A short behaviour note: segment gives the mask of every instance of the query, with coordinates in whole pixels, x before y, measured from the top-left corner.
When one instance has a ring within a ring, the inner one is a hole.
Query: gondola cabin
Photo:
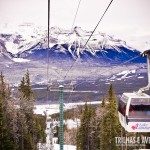
[[[144,93],[143,93],[140,95],[136,93],[123,93],[122,97],[121,98],[118,102],[118,112],[119,120],[120,122],[122,127],[124,127],[126,131],[131,132],[150,132],[150,96]]]

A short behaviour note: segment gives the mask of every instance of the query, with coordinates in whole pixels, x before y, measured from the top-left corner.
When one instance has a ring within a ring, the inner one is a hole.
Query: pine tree
[[[4,78],[3,74],[1,72],[0,79],[0,149],[3,150],[10,150],[8,149],[14,150],[15,148],[14,140],[12,139],[8,126],[6,116],[6,108],[4,104],[6,103],[4,103],[6,99],[6,91],[5,87]]]
[[[0,77],[0,150],[35,150],[36,146],[39,141],[44,142],[45,142],[46,137],[45,132],[46,125],[45,124],[45,117],[38,116],[33,114],[34,99],[33,94],[30,83],[29,73],[27,72],[23,78],[19,87],[19,92],[20,106],[19,108],[14,105],[14,100],[12,96],[10,87],[5,83],[3,74],[1,72]]]
[[[36,138],[34,134],[34,132],[35,126],[34,128],[35,123],[34,114],[33,115],[34,100],[33,93],[31,88],[30,81],[29,73],[27,70],[27,72],[23,78],[22,79],[21,83],[19,87],[19,91],[18,95],[20,103],[20,111],[17,113],[20,113],[21,118],[22,117],[19,122],[21,128],[20,135],[21,140],[24,146],[27,145],[24,143],[28,143],[28,149],[30,146],[30,150],[31,148],[36,149],[34,148],[36,145]],[[22,126],[23,125],[25,126]]]
[[[20,148],[23,144],[24,150],[29,150],[27,149],[33,150],[31,149],[36,149],[36,146],[39,141],[43,141],[44,142],[46,138],[45,134],[45,130],[46,126],[45,123],[45,119],[43,120],[43,117],[38,117],[33,113],[34,103],[34,95],[32,90],[30,80],[29,73],[27,70],[27,72],[22,79],[21,83],[18,90],[18,95],[20,103],[20,110],[18,115],[21,117],[18,121],[20,128],[20,142],[22,145],[20,143]],[[42,119],[43,121],[39,121],[39,119]],[[41,122],[44,124],[43,126],[41,123]],[[28,142],[28,146],[27,148],[27,144]]]
[[[81,123],[80,127],[78,131],[77,138],[77,149],[80,150],[90,150],[90,141],[91,143],[90,139],[91,139],[90,135],[91,137],[90,133],[91,129],[90,128],[90,124],[92,113],[92,112],[88,105],[87,106],[87,102],[86,101],[83,112],[82,113],[81,119]]]
[[[89,108],[90,118],[90,127],[89,131],[90,129],[89,136],[89,149],[92,150],[99,150],[99,139],[100,141],[99,136],[99,123],[97,118],[96,113],[94,109],[95,108]]]
[[[27,72],[23,78],[22,79],[21,83],[19,87],[19,93],[20,103],[20,107],[27,113],[33,113],[34,101],[34,97],[33,92],[31,88],[29,73],[28,70]]]
[[[95,149],[98,150],[100,149],[101,141],[101,140],[100,136],[103,131],[102,122],[104,114],[106,104],[105,103],[105,97],[103,96],[101,101],[103,102],[96,108],[95,116],[96,118],[96,123],[94,123],[95,125],[96,130],[95,135],[95,140],[96,138],[95,145]]]
[[[108,103],[105,108],[104,116],[102,122],[102,127],[103,129],[101,135],[101,144],[100,142],[101,146],[100,145],[101,149],[102,150],[106,150],[104,149],[111,150],[116,150],[120,148],[118,146],[117,148],[115,141],[115,137],[116,137],[120,136],[120,132],[121,128],[119,123],[117,111],[117,106],[116,99],[113,89],[112,85],[110,85],[108,93]]]

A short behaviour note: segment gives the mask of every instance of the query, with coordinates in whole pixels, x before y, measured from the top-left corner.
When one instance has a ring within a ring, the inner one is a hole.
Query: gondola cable
[[[79,1],[75,15],[72,25],[71,30],[72,31],[76,20],[77,16],[80,6],[82,0],[79,0]],[[77,61],[74,61],[67,71],[63,79],[64,80],[65,80],[69,72],[72,68],[74,65],[74,63]],[[69,40],[71,35],[71,33],[69,36]]]
[[[111,1],[105,10],[103,14],[100,19],[96,25],[96,26],[92,32],[88,39],[83,47],[83,49],[84,49],[92,36],[100,23],[104,17],[109,8],[113,1],[114,0],[111,0]],[[77,58],[72,64],[68,70],[64,78],[64,80],[65,80],[68,74],[73,67],[77,61],[79,57],[77,57]]]
[[[113,1],[114,0],[111,0],[111,1],[104,12],[97,24],[91,34],[83,47],[84,48],[85,48],[90,39],[96,30],[98,26],[102,20],[109,8]]]
[[[141,56],[139,55],[136,56],[120,64],[120,66],[121,66],[130,62],[133,60],[138,58],[139,57]],[[108,70],[103,71],[100,75],[103,75],[105,73],[110,72],[110,68],[106,69]],[[111,68],[111,72],[116,68],[119,66],[113,66],[115,67]],[[87,81],[84,81],[76,85],[77,86],[82,84]]]
[[[120,66],[121,66],[139,57],[141,56],[139,55],[136,56],[120,64]],[[108,70],[103,71],[100,75],[103,75],[105,73],[110,72],[110,68],[106,69]],[[82,82],[81,82],[77,84],[76,83],[76,87],[79,85],[81,85],[85,83],[86,82],[88,81],[84,81]],[[115,67],[111,68],[111,72],[116,68],[119,66],[113,66]],[[68,97],[68,102],[72,94],[72,92],[70,92],[70,95]],[[97,85],[101,84],[99,83],[97,84],[95,85]]]
[[[48,103],[49,95],[49,60],[50,62],[49,58],[50,44],[50,5],[51,3],[50,2],[52,1],[48,0],[48,37],[47,41],[48,39],[47,43],[48,41],[47,45],[48,43],[47,54],[47,88],[46,86],[47,90],[47,101]]]
[[[79,0],[79,1],[75,15],[71,29],[71,31],[72,31],[76,20],[79,9],[80,5],[82,0]]]

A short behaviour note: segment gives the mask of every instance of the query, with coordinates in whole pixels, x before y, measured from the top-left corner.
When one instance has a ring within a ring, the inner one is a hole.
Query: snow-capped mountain
[[[12,58],[11,54],[7,51],[4,41],[3,42],[0,38],[0,57],[1,61],[12,61]]]
[[[26,50],[30,48],[37,43],[37,40],[42,38],[43,34],[45,35],[45,30],[41,27],[42,28],[36,27],[32,24],[26,24],[28,23],[20,25],[17,28],[13,29],[7,28],[3,28],[1,31],[0,35],[0,39],[4,41],[7,49],[7,51],[11,52],[13,54],[17,54],[18,52]]]
[[[91,34],[91,31],[86,31],[79,27],[75,27],[72,31],[63,29],[56,27],[52,27],[50,30],[50,43],[49,57],[57,59],[70,59],[74,60],[78,58],[82,60],[90,60],[90,59],[98,61],[111,61],[118,62],[130,59],[138,55],[140,52],[128,46],[126,42],[119,39],[116,39],[112,36],[108,35],[104,33],[96,32],[91,38],[86,46],[84,45]],[[24,24],[19,26],[14,32],[7,33],[9,32],[7,30],[3,30],[0,34],[0,39],[1,47],[7,51],[7,55],[16,58],[25,58],[31,60],[46,60],[48,47],[47,32],[46,28],[42,27],[43,28],[37,27],[31,24]],[[136,61],[142,61],[140,59]]]

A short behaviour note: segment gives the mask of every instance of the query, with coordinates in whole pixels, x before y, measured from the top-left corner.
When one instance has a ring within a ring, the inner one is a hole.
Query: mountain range
[[[47,55],[53,60],[57,60],[57,61],[61,60],[65,61],[78,59],[84,62],[88,61],[97,62],[103,62],[118,63],[123,62],[138,56],[140,52],[133,48],[128,46],[126,42],[120,39],[117,39],[112,36],[99,32],[94,33],[94,34],[89,41],[85,47],[85,44],[90,35],[91,35],[92,31],[88,31],[84,30],[80,27],[75,27],[71,30],[68,30],[57,27],[50,27],[50,36],[49,43],[50,47],[48,50],[48,42],[47,29],[43,27],[37,27],[32,24],[22,24],[14,31],[4,29],[0,34],[0,59],[3,61],[17,61],[19,58],[23,61],[47,61]],[[145,59],[141,58],[137,58],[131,62],[145,62]]]
[[[77,92],[74,93],[74,100],[82,100],[88,93],[91,99],[99,100],[99,96],[105,94],[108,84],[113,82],[113,84],[118,94],[126,91],[128,92],[139,89],[141,87],[145,86],[147,81],[146,64],[145,65],[146,59],[141,57],[138,57],[141,52],[128,45],[128,42],[107,34],[96,31],[85,47],[85,44],[92,32],[92,31],[83,30],[81,27],[74,27],[72,30],[64,29],[57,27],[51,27],[50,29],[49,50],[48,47],[48,43],[47,28],[43,27],[38,27],[32,24],[27,23],[18,26],[17,28],[13,28],[3,27],[0,31],[0,70],[5,76],[9,84],[13,87],[17,87],[28,69],[30,74],[32,87],[36,87],[37,96],[41,94],[41,88],[46,86],[48,82],[55,84],[56,83],[65,79],[66,84],[71,82],[75,82],[77,86],[76,87]],[[99,91],[96,94],[91,91]],[[46,98],[44,97],[38,98],[43,100]],[[49,67],[47,62],[49,57]],[[54,99],[56,99],[54,92]]]

